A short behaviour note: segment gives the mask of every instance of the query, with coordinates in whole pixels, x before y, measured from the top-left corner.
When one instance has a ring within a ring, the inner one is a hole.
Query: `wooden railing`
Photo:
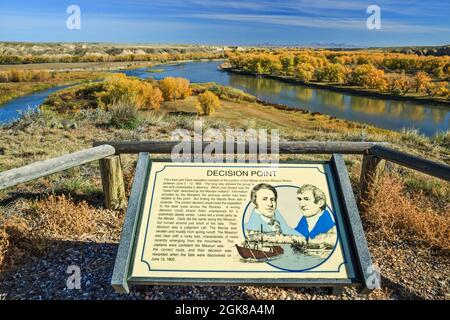
[[[92,161],[99,160],[116,153],[114,147],[107,145],[100,146],[65,155],[56,158],[35,162],[25,166],[0,173],[0,190],[9,187],[42,177],[74,167],[79,166]]]
[[[116,142],[112,141],[94,142],[94,147],[74,153],[51,159],[38,162],[19,168],[0,173],[0,190],[9,187],[89,162],[99,160],[104,194],[105,194],[105,207],[110,208],[125,208],[126,200],[120,154],[130,154],[144,152],[155,154],[170,154],[174,146],[181,143],[176,141],[141,141],[137,142],[131,141]],[[370,142],[293,142],[279,142],[279,154],[332,154],[337,153],[363,155],[360,179],[359,198],[360,205],[365,203],[374,182],[378,163],[383,159],[450,182],[450,166],[425,159],[389,148],[386,143]],[[240,144],[234,143],[232,153],[244,153],[248,154],[251,150],[248,144]],[[194,142],[182,142],[185,146],[195,150]],[[203,142],[201,150],[208,146],[211,142]],[[225,143],[222,150],[228,151]],[[270,150],[270,143],[267,148]]]

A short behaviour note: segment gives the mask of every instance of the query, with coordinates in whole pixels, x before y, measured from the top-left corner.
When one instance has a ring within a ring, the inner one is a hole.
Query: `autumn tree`
[[[379,91],[387,91],[396,94],[406,94],[414,90],[418,92],[425,91],[429,94],[445,96],[447,88],[441,85],[438,91],[438,84],[429,84],[433,81],[450,79],[450,56],[435,57],[431,56],[420,56],[415,54],[395,52],[347,51],[291,49],[254,49],[243,53],[236,53],[230,56],[230,63],[234,69],[245,71],[257,74],[278,74],[292,76],[299,80],[306,82],[313,80],[352,84]]]
[[[326,74],[323,68],[316,68],[314,72],[314,77],[315,77],[317,81],[321,81],[325,80]]]
[[[431,97],[437,96],[448,97],[449,95],[448,83],[446,82],[444,82],[434,83],[431,82],[427,84],[426,91]]]
[[[412,78],[403,73],[402,74],[396,73],[392,74],[388,74],[387,79],[387,88],[389,92],[396,94],[402,94],[404,95],[414,88],[415,84]]]
[[[294,74],[297,79],[306,83],[308,83],[313,78],[314,74],[314,67],[311,65],[307,63],[300,63],[295,69],[295,70]]]
[[[285,55],[280,57],[280,61],[282,66],[282,69],[285,74],[288,74],[292,72],[292,69],[294,65],[294,57],[291,55]]]
[[[324,78],[332,82],[344,82],[344,81],[346,77],[346,68],[343,66],[339,64],[335,63],[330,63],[323,68]]]
[[[373,89],[377,89],[381,91],[385,90],[388,86],[386,77],[383,70],[380,70],[370,64],[364,64],[355,67],[352,72],[352,83],[358,85],[364,86],[364,87]]]
[[[449,96],[449,92],[448,83],[444,81],[438,83],[436,92],[435,94],[442,97],[447,97]]]
[[[108,109],[113,105],[120,104],[127,104],[139,109],[158,109],[163,99],[161,90],[149,82],[144,81],[134,78],[128,77],[123,74],[114,74],[106,79],[103,84],[101,91],[96,94],[97,100],[99,106]]]
[[[141,109],[145,109],[156,110],[160,108],[161,103],[164,99],[163,100],[163,95],[161,91],[158,87],[153,87],[151,84],[143,82],[137,89],[137,94],[135,98],[135,104],[141,108]]]
[[[358,85],[365,86],[368,82],[368,76],[369,78],[371,72],[373,72],[375,68],[376,69],[373,65],[367,64],[363,64],[355,67],[352,72],[352,83],[356,85]]]
[[[197,106],[198,114],[201,115],[207,115],[207,116],[213,113],[217,109],[221,106],[219,98],[212,92],[208,90],[203,93],[198,95],[198,99],[199,105]]]
[[[191,95],[191,91],[189,86],[190,84],[189,80],[182,78],[167,77],[159,81],[159,87],[161,90],[165,101],[169,101],[179,99],[184,99]]]
[[[432,79],[431,78],[426,72],[420,71],[415,75],[414,82],[416,93],[420,91],[425,90]]]

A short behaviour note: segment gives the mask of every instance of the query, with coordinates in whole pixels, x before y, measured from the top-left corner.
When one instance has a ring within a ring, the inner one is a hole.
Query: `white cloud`
[[[299,27],[308,27],[322,29],[366,30],[366,21],[367,15],[356,18],[319,17],[295,16],[260,14],[203,14],[190,14],[181,16],[197,19],[206,19],[241,22],[250,22],[264,24],[281,25]],[[450,32],[450,27],[444,27],[414,24],[413,25],[386,19],[382,21],[382,31],[396,32],[401,33],[413,33]]]

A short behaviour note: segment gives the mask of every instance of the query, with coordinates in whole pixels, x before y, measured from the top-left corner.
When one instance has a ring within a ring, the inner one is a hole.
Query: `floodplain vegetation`
[[[253,50],[253,52],[228,52],[228,60],[223,67],[239,72],[244,72],[259,75],[267,75],[274,76],[284,79],[292,79],[306,84],[311,83],[365,91],[369,92],[395,96],[408,97],[412,99],[430,99],[436,102],[446,103],[450,101],[448,80],[450,79],[450,56],[435,57],[412,54],[364,51],[299,50]]]
[[[0,106],[5,103],[16,98],[40,91],[52,88],[52,87],[75,84],[79,82],[98,80],[102,78],[106,75],[102,72],[84,71],[60,71],[38,70],[24,70],[12,68],[7,70],[0,70]]]
[[[414,131],[395,132],[303,110],[278,109],[269,104],[262,104],[254,97],[239,90],[212,83],[190,84],[188,80],[180,78],[168,78],[158,81],[151,79],[144,80],[113,73],[102,81],[84,83],[53,93],[45,102],[38,112],[31,112],[14,123],[0,128],[0,171],[90,147],[95,140],[169,140],[173,131],[180,128],[193,130],[194,120],[202,119],[204,130],[212,128],[224,131],[228,129],[279,129],[283,140],[306,140],[387,141],[395,148],[444,163],[450,163],[450,131],[428,138]],[[371,253],[383,276],[382,287],[371,294],[369,298],[397,299],[408,298],[446,298],[449,290],[446,280],[449,265],[450,239],[450,187],[448,183],[383,161],[378,180],[367,205],[369,209],[362,215]],[[32,258],[43,259],[63,241],[86,241],[90,243],[118,243],[124,212],[103,209],[101,183],[97,162],[86,165],[0,191],[0,283],[9,283],[17,280],[17,270],[26,270]],[[361,161],[359,156],[346,155],[346,160],[355,194],[357,193]],[[127,191],[129,195],[137,156],[122,155]],[[244,288],[252,298],[261,298],[272,289],[274,298],[286,297],[291,289],[249,288]],[[327,159],[327,156],[305,156],[285,156],[281,159]],[[315,293],[291,293],[295,297],[310,297]],[[354,291],[345,292],[347,297],[356,297]],[[111,261],[101,260],[105,264],[111,266]],[[0,293],[6,289],[0,284]]]
[[[155,64],[174,62],[197,60],[223,59],[225,55],[223,48],[192,46],[167,47],[147,46],[120,46],[76,44],[37,44],[0,42],[0,105],[19,97],[57,86],[70,85],[79,82],[102,79],[107,76],[106,72],[119,69],[132,69],[142,67],[151,67]]]

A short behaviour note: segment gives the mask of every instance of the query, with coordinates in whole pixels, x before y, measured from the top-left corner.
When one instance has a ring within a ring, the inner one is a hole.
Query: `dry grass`
[[[450,250],[450,217],[449,212],[450,206],[448,202],[442,213],[422,191],[418,191],[411,195],[405,191],[405,186],[400,177],[394,174],[385,174],[380,180],[377,187],[373,193],[366,212],[363,217],[370,229],[377,231],[377,235],[381,238],[397,241],[402,240],[418,242],[427,246],[447,251]]]
[[[6,231],[6,227],[3,225],[0,230],[0,269],[3,263],[4,259],[9,246],[9,237]]]
[[[34,235],[45,238],[60,239],[69,239],[74,237],[78,238],[93,231],[93,229],[91,207],[85,202],[75,204],[71,198],[63,195],[57,196],[52,195],[41,201],[35,202],[30,213],[37,216],[32,229]]]
[[[17,262],[21,261],[26,255],[30,254],[29,249],[33,244],[32,239],[27,239],[27,235],[31,237],[31,229],[27,220],[19,216],[14,215],[3,220],[3,229],[0,233],[0,242],[2,245],[0,252],[0,269],[1,271],[13,268]]]
[[[121,219],[117,212],[95,208],[84,201],[76,202],[69,196],[61,195],[49,195],[42,199],[33,201],[29,207],[19,214],[5,215],[0,223],[1,227],[0,232],[0,270],[12,267],[26,255],[33,254],[43,254],[58,241],[83,241],[90,240],[93,236],[104,238],[107,242],[107,238],[120,233]]]

